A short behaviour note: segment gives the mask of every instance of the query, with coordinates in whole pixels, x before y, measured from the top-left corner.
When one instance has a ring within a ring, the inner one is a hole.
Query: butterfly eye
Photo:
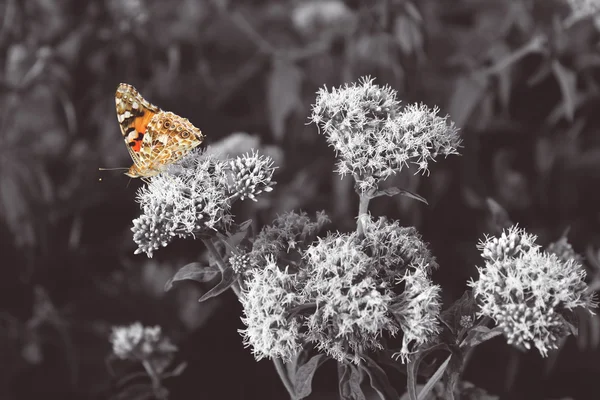
[[[167,120],[168,121],[164,121],[163,124],[164,128],[169,128],[171,126],[169,121]]]
[[[187,131],[183,131],[181,134],[181,137],[184,138],[184,139],[189,137],[190,135],[189,131],[185,130]]]

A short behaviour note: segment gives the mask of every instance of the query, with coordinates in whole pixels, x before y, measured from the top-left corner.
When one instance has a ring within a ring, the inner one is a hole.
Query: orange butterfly
[[[171,112],[164,111],[145,100],[133,86],[121,83],[116,92],[115,97],[117,117],[121,131],[132,159],[134,163],[125,174],[130,177],[149,177],[159,174],[166,165],[176,162],[191,150],[203,143],[204,135],[190,121]]]

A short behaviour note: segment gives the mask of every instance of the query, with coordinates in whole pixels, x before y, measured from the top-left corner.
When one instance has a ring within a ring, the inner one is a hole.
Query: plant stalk
[[[364,236],[364,225],[362,219],[367,213],[370,200],[370,196],[366,194],[359,194],[360,198],[358,215],[357,222],[357,232],[360,239]]]
[[[227,266],[224,261],[211,239],[201,239],[205,245],[207,249],[215,259],[215,260],[220,271],[223,272],[226,270]],[[238,298],[241,296],[241,289],[238,282],[235,282],[231,287],[234,292]]]
[[[274,358],[273,361],[276,370],[283,384],[291,397],[291,399],[295,400],[296,399],[293,386],[286,371],[282,362],[280,359]],[[211,239],[201,239],[205,245],[208,251],[212,254],[215,259],[217,265],[222,273],[227,267],[224,261]],[[232,288],[237,297],[240,298],[241,294],[241,289],[238,282],[237,282],[232,285]]]

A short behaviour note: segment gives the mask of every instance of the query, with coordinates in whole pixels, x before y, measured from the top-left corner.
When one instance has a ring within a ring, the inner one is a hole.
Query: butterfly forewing
[[[123,135],[134,164],[126,175],[134,177],[146,177],[158,174],[165,166],[178,160],[191,150],[201,144],[204,138],[200,130],[188,120],[170,112],[163,111],[147,101],[132,86],[125,84],[120,84],[115,96],[118,120]]]

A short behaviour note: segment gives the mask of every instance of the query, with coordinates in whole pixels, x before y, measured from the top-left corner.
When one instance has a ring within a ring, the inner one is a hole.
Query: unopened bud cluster
[[[536,347],[542,356],[547,356],[549,350],[556,348],[559,340],[570,333],[566,322],[573,310],[578,307],[590,309],[596,306],[596,301],[584,282],[585,270],[574,258],[562,259],[553,254],[542,251],[541,247],[535,243],[536,237],[515,226],[502,233],[500,238],[488,238],[478,246],[485,263],[484,267],[478,268],[479,280],[469,282],[480,307],[479,315],[491,317],[503,330],[508,343],[527,348]]]
[[[248,198],[257,202],[256,196],[264,192],[269,192],[273,190],[272,186],[276,183],[271,181],[275,169],[271,158],[260,155],[253,151],[252,154],[246,154],[229,161],[232,177],[230,184],[230,192],[239,196],[241,200]]]

